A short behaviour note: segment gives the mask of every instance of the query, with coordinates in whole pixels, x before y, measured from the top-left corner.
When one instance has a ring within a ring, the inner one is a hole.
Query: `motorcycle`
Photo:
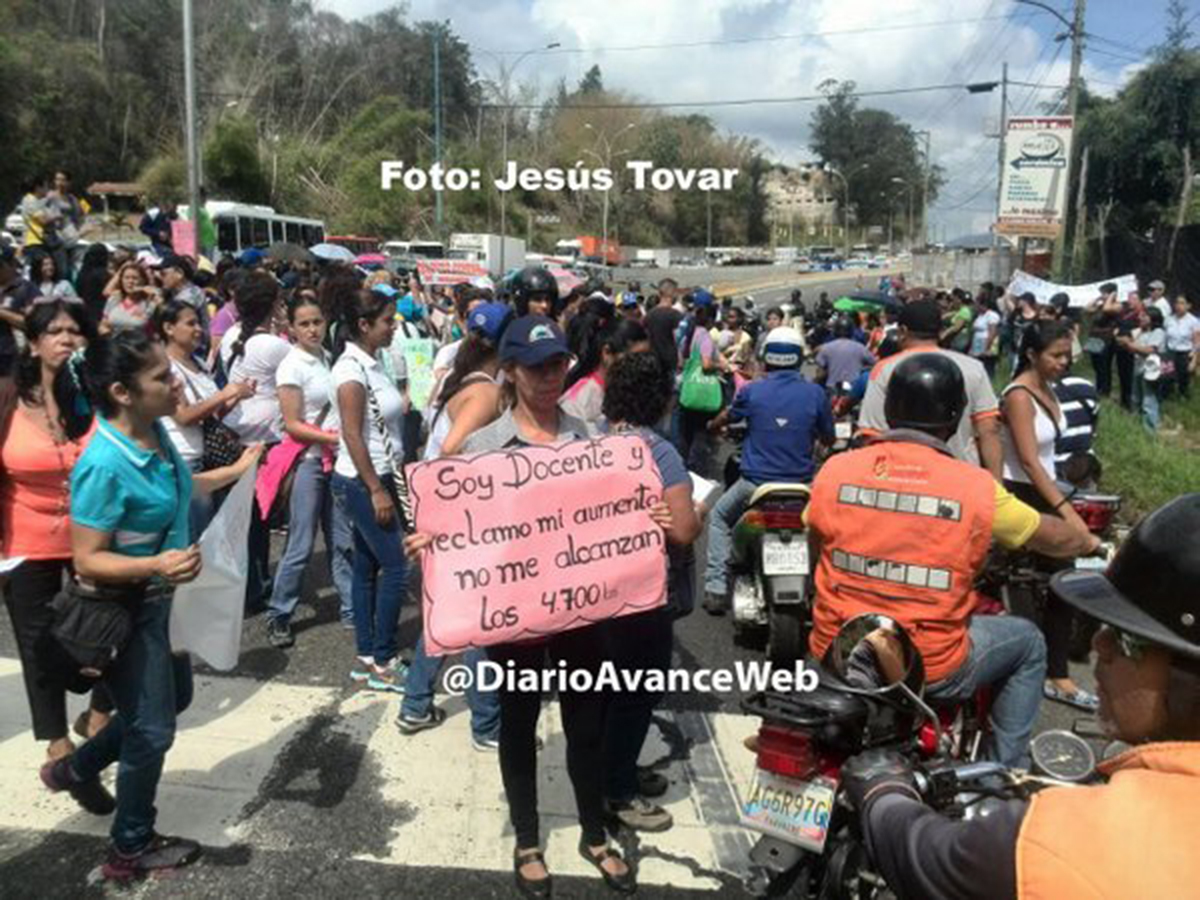
[[[892,896],[881,876],[873,869],[856,816],[840,791],[840,770],[849,757],[871,748],[890,748],[913,760],[922,797],[932,808],[957,819],[986,815],[989,805],[1009,799],[1024,799],[1044,786],[1087,781],[1095,775],[1095,756],[1089,744],[1070,732],[1050,730],[1033,738],[1034,773],[1015,773],[999,764],[978,759],[987,727],[986,714],[975,718],[969,731],[960,704],[935,709],[922,698],[925,677],[922,659],[903,627],[887,616],[867,613],[844,624],[823,660],[817,689],[799,694],[758,693],[743,701],[743,711],[763,718],[758,733],[746,743],[756,753],[756,770],[740,812],[742,824],[762,834],[751,852],[750,893],[763,896],[791,889],[795,896],[825,900]],[[958,733],[945,726],[958,721]]]
[[[1036,621],[1040,620],[1049,598],[1049,580],[1057,569],[1029,551],[993,548],[980,583],[980,592],[999,601],[1007,611]],[[1087,526],[1090,532],[1100,537],[1104,544],[1100,555],[1078,558],[1073,565],[1077,569],[1102,570],[1106,568],[1122,538],[1125,530],[1115,522],[1122,503],[1120,495],[1079,489],[1060,480],[1058,487]],[[1071,642],[1071,657],[1077,659],[1087,658],[1095,623],[1076,616]]]
[[[731,560],[733,626],[736,642],[746,643],[766,629],[766,655],[776,665],[790,665],[804,655],[812,614],[809,543],[804,515],[810,496],[809,486],[801,483],[767,483],[756,488],[734,528]]]

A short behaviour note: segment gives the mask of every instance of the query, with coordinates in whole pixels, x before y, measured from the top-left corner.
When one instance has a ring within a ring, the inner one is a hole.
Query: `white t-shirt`
[[[970,349],[970,354],[977,357],[985,355],[985,351],[989,349],[988,340],[988,332],[991,327],[999,328],[1001,321],[1000,315],[996,311],[988,309],[974,318],[972,341]]]
[[[289,386],[299,388],[303,393],[304,423],[326,430],[339,430],[339,425],[332,371],[327,356],[322,349],[320,356],[315,356],[299,346],[293,346],[278,367],[275,378],[277,387]],[[308,457],[319,458],[323,453],[321,445],[314,445],[305,453]]]
[[[369,355],[354,342],[348,342],[344,351],[333,367],[332,372],[335,389],[345,384],[352,383],[366,386],[374,395],[391,439],[392,448],[397,457],[403,456],[403,437],[402,426],[404,410],[403,398],[379,360]],[[394,472],[393,464],[386,451],[383,436],[376,426],[368,396],[363,405],[362,431],[374,470],[379,476]],[[334,472],[348,478],[358,478],[358,473],[347,447],[343,428]]]
[[[1193,346],[1194,334],[1200,330],[1200,320],[1193,314],[1189,312],[1181,318],[1172,314],[1164,318],[1164,327],[1166,338],[1166,348],[1172,352],[1192,352]]]
[[[453,368],[458,353],[463,341],[461,339],[448,344],[440,349],[435,356],[433,368],[436,371],[449,370]]]
[[[220,351],[225,363],[229,381],[240,383],[253,380],[257,383],[255,395],[242,401],[223,420],[246,443],[261,441],[273,444],[281,439],[283,432],[276,385],[276,374],[280,364],[292,349],[292,344],[273,334],[254,334],[247,340],[243,354],[230,365],[229,360],[232,356],[233,344],[240,334],[240,325],[225,334]],[[236,328],[238,334],[231,338]]]
[[[204,446],[202,425],[198,423],[186,427],[178,424],[173,417],[167,416],[160,420],[175,447],[184,461],[190,464],[202,459]],[[178,361],[171,359],[171,371],[183,386],[184,399],[188,405],[194,405],[208,399],[218,392],[217,386],[211,375],[204,371],[190,371]]]
[[[1052,481],[1056,476],[1056,471],[1054,450],[1056,440],[1067,426],[1060,407],[1057,425],[1042,403],[1027,393],[1035,411],[1034,428],[1040,466]],[[1001,433],[1001,437],[1004,456],[1002,476],[1004,480],[1033,484],[1032,480],[1022,464],[1011,429],[1006,424]],[[1004,396],[1015,389],[1021,389],[1020,386],[1010,385],[1004,392]]]

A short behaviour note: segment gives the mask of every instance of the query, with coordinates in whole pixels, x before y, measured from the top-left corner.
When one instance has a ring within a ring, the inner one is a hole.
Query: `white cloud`
[[[650,100],[703,100],[812,95],[824,79],[854,80],[862,91],[998,80],[1002,61],[1008,60],[1010,80],[1062,85],[1067,81],[1069,47],[1060,48],[1033,27],[1052,33],[1045,16],[1006,0],[631,0],[584,3],[574,0],[411,0],[410,18],[449,20],[456,33],[476,50],[527,50],[553,41],[588,52],[539,54],[524,60],[513,78],[547,93],[561,77],[574,84],[593,64],[600,64],[606,86]],[[988,204],[994,200],[996,142],[985,135],[985,126],[995,129],[999,111],[999,92],[977,95],[948,91],[863,99],[863,104],[886,109],[932,134],[933,158],[951,177],[932,219],[945,223],[949,236],[986,229],[991,221]],[[808,123],[815,103],[708,108],[704,110],[721,128],[759,138],[777,158],[790,163],[809,158]],[[799,39],[628,51],[617,49],[631,45],[674,44],[823,32]],[[321,7],[348,17],[366,15],[391,5],[387,0],[322,0]],[[1054,93],[1013,86],[1009,95],[1010,111],[1029,113]],[[1127,73],[1115,68],[1097,68],[1089,58],[1083,73],[1099,80],[1122,83]],[[477,51],[476,61],[482,75],[496,76],[498,59]],[[932,28],[897,28],[911,24],[950,20],[956,23]]]

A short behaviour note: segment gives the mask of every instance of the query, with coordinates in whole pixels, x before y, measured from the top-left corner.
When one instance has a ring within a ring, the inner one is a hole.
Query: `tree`
[[[594,64],[584,75],[579,84],[577,91],[578,95],[589,95],[602,93],[604,89],[601,70],[598,64]]]

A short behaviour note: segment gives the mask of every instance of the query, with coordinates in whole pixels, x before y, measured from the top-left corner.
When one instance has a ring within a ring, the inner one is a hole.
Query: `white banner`
[[[1066,208],[1073,123],[1073,118],[1067,117],[1015,117],[1008,120],[1004,144],[1004,160],[1001,177],[1001,197],[997,230],[1001,234],[1035,237],[1056,237],[1061,227]]]
[[[1126,303],[1129,293],[1138,289],[1136,276],[1131,274],[1083,285],[1059,285],[1018,270],[1014,274],[1008,288],[1008,293],[1015,297],[1027,292],[1033,293],[1039,305],[1048,304],[1051,297],[1057,293],[1064,292],[1069,296],[1071,307],[1080,308],[1088,306],[1099,297],[1101,285],[1111,282],[1117,286],[1118,299]]]

